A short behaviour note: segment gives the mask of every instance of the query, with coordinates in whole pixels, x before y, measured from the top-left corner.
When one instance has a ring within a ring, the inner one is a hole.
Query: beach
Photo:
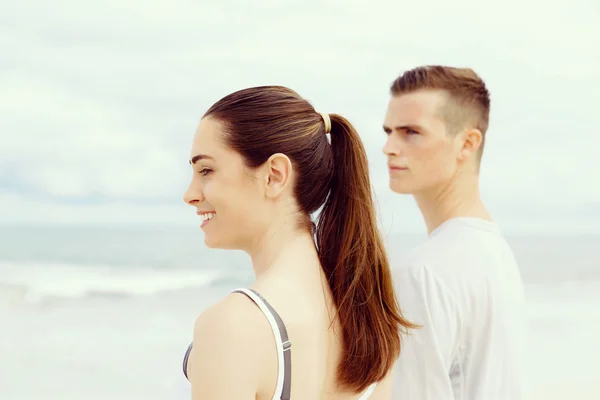
[[[251,279],[251,268],[244,255],[203,249],[201,235],[183,230],[134,231],[49,229],[1,231],[0,260],[0,398],[8,400],[51,399],[128,399],[190,399],[189,385],[181,371],[182,358],[191,338],[195,318],[205,308],[235,288],[246,285]],[[596,399],[600,397],[598,359],[600,355],[600,276],[598,256],[593,250],[598,238],[514,238],[512,242],[525,279],[529,322],[528,371],[533,399]],[[423,238],[412,236],[398,241],[404,244],[390,252],[392,259]],[[575,254],[581,254],[581,262],[567,266],[561,254]]]

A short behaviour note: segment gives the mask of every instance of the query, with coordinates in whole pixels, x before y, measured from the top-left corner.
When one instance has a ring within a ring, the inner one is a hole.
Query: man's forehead
[[[411,113],[422,115],[431,114],[436,112],[440,106],[444,104],[446,97],[444,92],[436,90],[423,90],[414,92],[392,96],[389,103],[389,110],[394,112]]]
[[[441,108],[445,103],[445,93],[438,91],[420,91],[393,96],[390,99],[386,115],[386,124],[412,124],[421,122],[430,119],[439,117]]]

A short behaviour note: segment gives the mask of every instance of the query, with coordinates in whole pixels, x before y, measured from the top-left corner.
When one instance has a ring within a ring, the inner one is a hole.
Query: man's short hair
[[[466,128],[476,128],[481,132],[483,137],[480,149],[480,157],[483,150],[485,135],[488,128],[490,107],[490,95],[483,80],[471,68],[459,68],[437,65],[422,66],[406,71],[395,80],[391,86],[391,95],[397,96],[422,90],[439,90],[447,93],[448,98],[440,112],[445,121],[448,132],[455,133]]]

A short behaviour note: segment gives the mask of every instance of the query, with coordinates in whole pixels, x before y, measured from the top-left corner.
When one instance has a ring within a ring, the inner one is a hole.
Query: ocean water
[[[183,228],[133,228],[0,228],[0,400],[57,399],[103,399],[126,400],[190,399],[189,387],[181,371],[182,356],[191,338],[194,320],[198,313],[234,288],[248,284],[253,276],[247,257],[243,253],[205,249],[200,230]],[[528,358],[532,399],[600,399],[600,267],[599,236],[550,237],[508,237],[521,267],[526,289],[530,336]],[[390,235],[387,239],[392,260],[421,241],[424,236]]]

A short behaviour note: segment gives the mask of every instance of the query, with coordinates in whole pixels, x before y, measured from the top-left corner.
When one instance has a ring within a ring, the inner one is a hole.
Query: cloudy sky
[[[318,110],[345,114],[356,124],[368,148],[384,228],[393,231],[423,231],[423,224],[412,199],[389,193],[385,160],[380,150],[386,140],[381,128],[390,83],[400,72],[423,63],[473,67],[485,79],[492,94],[492,114],[482,169],[482,194],[501,226],[511,232],[600,232],[600,179],[597,172],[600,142],[600,6],[597,0],[558,0],[555,5],[543,0],[506,0],[489,7],[480,1],[438,1],[420,2],[332,0],[191,1],[175,0],[36,1],[11,2],[0,15],[0,224],[160,224],[197,225],[196,217],[180,199],[191,175],[187,163],[192,135],[200,116],[214,102],[231,91],[260,84],[286,84],[310,100]]]

